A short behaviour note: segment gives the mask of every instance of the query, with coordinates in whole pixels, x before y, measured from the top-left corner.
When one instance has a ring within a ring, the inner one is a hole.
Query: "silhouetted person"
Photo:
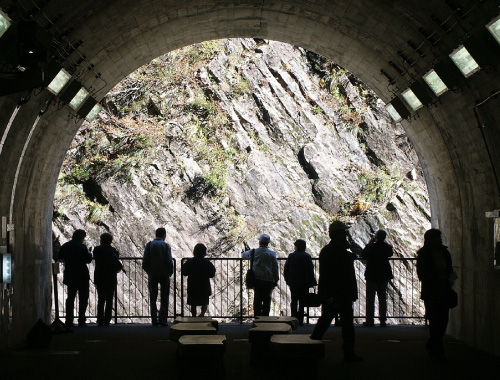
[[[66,326],[70,327],[74,327],[74,303],[77,292],[79,296],[78,315],[78,325],[82,327],[86,326],[86,310],[88,305],[89,291],[89,284],[90,276],[87,264],[92,261],[92,256],[84,242],[86,235],[84,230],[78,229],[74,231],[71,240],[63,244],[60,249],[57,256],[57,260],[64,260],[64,271],[63,282],[67,287],[66,312]]]
[[[194,247],[193,254],[194,257],[187,260],[182,266],[182,275],[188,276],[187,287],[187,302],[191,307],[191,314],[193,317],[197,315],[197,306],[201,306],[201,312],[199,316],[204,316],[207,310],[209,301],[209,297],[212,293],[211,289],[210,278],[214,278],[216,271],[215,266],[206,258],[207,250],[206,246],[202,244],[198,244]]]
[[[430,357],[440,359],[444,358],[443,340],[447,327],[449,315],[449,308],[447,300],[447,294],[453,283],[456,276],[453,270],[451,256],[446,246],[442,244],[441,232],[437,229],[430,229],[424,233],[424,246],[417,252],[417,273],[421,283],[421,299],[423,299],[426,311],[426,316],[428,320],[430,337],[425,347],[428,351]]]
[[[273,289],[277,286],[279,279],[279,271],[276,253],[268,248],[268,244],[270,243],[270,236],[266,234],[262,234],[258,239],[259,243],[259,248],[246,251],[242,253],[242,259],[249,259],[253,250],[254,252],[253,269],[255,276],[254,301],[254,316],[269,316],[271,300],[271,296]]]
[[[354,266],[354,254],[348,251],[347,235],[346,231],[349,227],[340,221],[334,221],[329,227],[329,234],[331,241],[321,251],[319,257],[320,273],[318,291],[322,301],[322,313],[311,335],[311,339],[321,340],[336,314],[339,313],[342,326],[343,350],[344,360],[349,361],[360,361],[363,359],[354,353],[354,345],[355,335],[353,321],[353,308],[352,304],[358,297],[358,292]]]
[[[303,325],[304,313],[304,302],[309,292],[309,288],[315,286],[317,283],[315,278],[313,262],[311,256],[305,252],[306,248],[306,241],[299,239],[294,243],[295,251],[289,255],[285,263],[284,270],[284,278],[287,284],[290,288],[291,296],[291,316],[298,319],[299,325]]]
[[[111,246],[113,239],[112,235],[108,233],[103,233],[100,237],[100,245],[94,248],[93,253],[95,263],[94,278],[94,282],[96,289],[98,298],[97,307],[97,322],[98,326],[109,326],[112,317],[113,299],[117,283],[117,273],[124,269],[119,259],[119,253],[115,248]]]
[[[387,234],[384,230],[378,230],[374,236],[363,250],[360,257],[366,260],[366,268],[365,272],[366,286],[366,322],[363,323],[364,326],[374,326],[374,315],[375,293],[377,294],[379,305],[379,314],[380,326],[386,326],[387,303],[387,289],[389,281],[393,278],[392,270],[388,258],[393,255],[393,247],[385,241]]]
[[[150,306],[152,322],[153,327],[159,324],[163,326],[167,326],[168,307],[169,301],[170,281],[170,277],[173,273],[173,263],[172,259],[171,248],[169,244],[165,242],[166,236],[166,232],[165,228],[158,228],[156,231],[156,238],[146,244],[144,252],[144,257],[142,266],[148,275],[148,285],[150,296]],[[160,305],[159,316],[156,302],[158,297],[158,286],[160,286]]]

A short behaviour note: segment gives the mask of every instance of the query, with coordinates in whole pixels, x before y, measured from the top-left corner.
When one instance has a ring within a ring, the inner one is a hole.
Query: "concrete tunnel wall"
[[[385,101],[389,101],[408,87],[412,80],[426,73],[437,60],[444,60],[470,34],[479,33],[487,22],[500,14],[499,1],[485,1],[475,7],[464,17],[460,17],[451,2],[391,1],[338,1],[312,0],[305,4],[301,1],[220,1],[118,0],[107,2],[87,0],[73,1],[52,0],[34,17],[41,26],[49,26],[45,16],[63,15],[49,30],[54,34],[70,27],[74,28],[68,39],[84,41],[76,52],[87,57],[78,67],[81,71],[80,81],[99,100],[121,79],[141,65],[166,52],[200,41],[232,37],[256,37],[292,43],[328,57],[357,75]],[[494,175],[500,172],[500,100],[493,98],[480,107],[487,142],[493,158],[491,164],[472,107],[500,88],[499,62],[497,62],[471,76],[402,123],[416,149],[422,164],[430,193],[433,223],[443,231],[445,244],[449,246],[459,278],[458,287],[460,306],[451,312],[450,334],[488,352],[500,355],[500,271],[493,268],[493,236],[492,219],[485,218],[485,212],[500,209],[500,196]],[[52,204],[57,178],[63,158],[81,122],[70,107],[58,103],[48,91],[43,90],[21,107],[8,133],[0,155],[0,216],[8,216],[16,173],[28,136],[32,133],[19,169],[13,212],[13,222],[15,226],[13,328],[1,338],[13,344],[23,339],[30,326],[40,317],[50,322],[51,276],[50,269]],[[8,121],[25,92],[0,97],[0,136],[4,135]],[[408,41],[421,45],[427,51],[401,74],[388,62],[396,62],[402,67],[401,55],[413,56]],[[455,26],[445,33],[436,20],[450,20]],[[422,37],[433,30],[440,37],[438,42]],[[39,112],[46,109],[35,129],[31,131]],[[94,71],[84,69],[92,63],[102,79],[95,77]],[[392,85],[381,69],[396,79]],[[75,57],[71,57],[62,63],[66,68]],[[11,2],[0,0],[0,7],[5,7]]]

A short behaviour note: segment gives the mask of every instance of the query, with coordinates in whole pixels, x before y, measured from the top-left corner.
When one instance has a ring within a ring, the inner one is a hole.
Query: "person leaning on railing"
[[[86,237],[86,231],[79,229],[74,231],[71,240],[62,245],[55,260],[59,261],[63,260],[65,265],[63,282],[67,287],[66,312],[66,327],[74,327],[74,304],[77,292],[79,296],[79,302],[78,327],[86,327],[86,310],[88,305],[89,293],[89,286],[90,274],[87,266],[92,260],[92,256],[84,242]]]
[[[166,232],[165,228],[158,228],[156,231],[156,238],[146,244],[144,252],[143,264],[142,266],[148,275],[148,285],[150,296],[150,305],[152,324],[154,326],[160,325],[167,326],[168,306],[169,302],[170,282],[170,277],[173,273],[173,263],[170,245],[165,242],[166,236]],[[158,295],[158,285],[161,289],[160,298],[160,307],[159,316],[156,303]]]
[[[242,259],[251,259],[252,251],[254,256],[253,261],[253,269],[255,276],[254,299],[253,303],[255,316],[269,316],[270,311],[271,297],[273,289],[277,286],[279,279],[279,271],[276,253],[268,248],[270,241],[270,236],[266,234],[262,234],[258,239],[259,243],[259,248],[248,250],[242,253]]]
[[[207,253],[207,247],[203,244],[200,243],[195,245],[193,252],[194,257],[187,260],[182,266],[181,271],[183,276],[188,276],[187,287],[187,302],[191,307],[191,314],[193,317],[197,316],[197,306],[201,306],[201,311],[199,316],[204,317],[208,307],[210,294],[212,294],[210,282],[210,278],[214,278],[216,271],[215,266],[207,259],[205,257]]]
[[[393,247],[385,241],[387,234],[385,230],[378,230],[363,250],[360,257],[366,261],[366,268],[365,272],[366,286],[366,321],[362,324],[369,327],[374,326],[374,314],[375,294],[377,294],[379,305],[379,318],[381,327],[386,327],[387,301],[387,289],[389,282],[393,277],[392,270],[388,259],[393,255]]]
[[[306,248],[306,241],[299,239],[295,241],[294,246],[295,250],[288,257],[285,263],[283,273],[285,281],[290,288],[291,296],[291,316],[298,318],[299,326],[303,326],[304,314],[304,309],[307,297],[309,293],[309,288],[317,285],[314,272],[314,268],[311,256],[305,252]]]
[[[119,253],[115,248],[111,246],[113,239],[112,235],[108,233],[103,233],[100,237],[100,245],[94,248],[93,253],[95,263],[94,278],[94,283],[96,288],[98,300],[97,305],[97,322],[98,326],[109,326],[111,321],[114,295],[117,283],[117,273],[123,270],[123,266],[119,259]]]

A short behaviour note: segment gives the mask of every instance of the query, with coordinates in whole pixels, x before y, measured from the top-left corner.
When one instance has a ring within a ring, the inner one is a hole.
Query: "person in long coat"
[[[320,270],[318,291],[319,295],[322,300],[322,310],[321,315],[311,335],[311,339],[320,341],[329,327],[334,317],[339,313],[342,326],[342,335],[343,341],[342,348],[345,361],[352,362],[362,361],[362,357],[355,354],[354,350],[355,332],[354,330],[353,303],[358,297],[358,291],[354,265],[355,256],[352,252],[348,251],[347,230],[349,227],[340,221],[334,221],[329,227],[329,234],[331,241],[321,251],[319,257]]]
[[[365,272],[366,286],[366,321],[362,324],[365,326],[374,326],[374,314],[375,294],[377,294],[379,305],[379,318],[381,327],[386,326],[387,303],[387,289],[389,282],[393,277],[392,270],[388,259],[393,255],[393,247],[385,241],[387,234],[384,230],[378,230],[374,236],[363,250],[360,257],[366,260],[366,268]]]
[[[111,320],[113,304],[113,300],[117,283],[117,273],[124,269],[119,259],[119,253],[115,248],[111,246],[113,239],[112,235],[108,233],[103,233],[100,237],[100,245],[94,248],[93,252],[95,263],[94,278],[94,282],[97,292],[98,299],[97,306],[97,322],[98,326],[109,326]]]
[[[201,306],[201,311],[199,316],[204,316],[208,308],[209,298],[212,293],[210,279],[214,277],[216,272],[215,266],[206,258],[207,250],[206,246],[200,243],[195,246],[193,252],[193,258],[187,260],[182,266],[181,271],[183,275],[188,277],[187,286],[187,302],[191,307],[191,316],[197,316],[197,306]]]
[[[429,331],[430,337],[425,347],[428,351],[430,357],[438,359],[444,358],[443,340],[447,327],[449,316],[449,311],[448,296],[456,276],[455,272],[453,271],[451,255],[446,246],[442,244],[441,232],[437,229],[430,229],[424,233],[424,245],[417,253],[417,274],[421,282],[421,298],[424,302],[426,315],[429,323]]]
[[[71,240],[62,245],[55,259],[64,261],[64,273],[63,282],[67,287],[66,312],[66,327],[74,327],[74,305],[77,292],[79,296],[79,302],[78,327],[86,327],[86,310],[88,305],[89,293],[89,286],[90,274],[87,266],[92,260],[92,256],[84,242],[86,237],[86,231],[79,229],[74,231]]]
[[[299,325],[303,325],[304,313],[304,303],[308,295],[309,289],[317,284],[315,277],[313,264],[311,256],[305,252],[306,248],[306,242],[300,238],[294,244],[295,251],[290,254],[287,259],[284,266],[284,273],[283,273],[285,281],[290,288],[291,296],[291,316],[298,319]]]

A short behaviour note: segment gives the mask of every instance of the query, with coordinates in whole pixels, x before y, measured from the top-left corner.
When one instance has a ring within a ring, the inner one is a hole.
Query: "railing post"
[[[176,282],[177,274],[177,260],[175,259],[173,259],[174,267],[174,288],[173,292],[174,298],[174,319],[176,318],[177,314],[177,280]],[[181,282],[182,280],[182,275],[181,277]]]
[[[243,259],[240,258],[240,301],[240,324],[243,324]]]
[[[184,296],[183,298],[184,292],[184,286],[182,274],[181,275],[180,279],[181,287],[180,295],[181,299],[181,312],[180,314],[183,318],[184,314]],[[183,258],[182,260],[181,258],[181,272],[182,270]]]
[[[115,314],[114,318],[115,324],[117,324],[118,318],[118,284],[116,284],[115,287],[115,293],[114,302]]]

